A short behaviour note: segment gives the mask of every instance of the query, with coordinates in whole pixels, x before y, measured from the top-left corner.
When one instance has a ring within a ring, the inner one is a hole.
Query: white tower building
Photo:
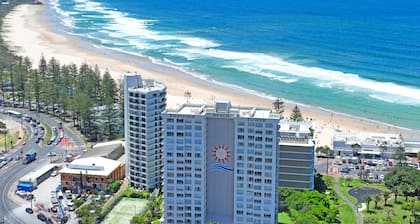
[[[140,75],[134,74],[126,74],[124,78],[124,124],[125,138],[126,170],[126,176],[129,180],[130,186],[149,191],[161,186],[163,165],[162,161],[163,153],[163,126],[161,114],[166,109],[166,86],[153,80],[143,80]]]
[[[278,199],[278,183],[279,173],[278,169],[279,147],[279,114],[273,114],[270,109],[243,107],[231,107],[230,102],[217,102],[215,106],[195,105],[183,105],[178,110],[166,111],[163,115],[165,129],[164,184],[164,217],[165,223],[187,223],[202,224],[212,221],[225,224],[238,223],[263,223],[270,224],[277,223]]]

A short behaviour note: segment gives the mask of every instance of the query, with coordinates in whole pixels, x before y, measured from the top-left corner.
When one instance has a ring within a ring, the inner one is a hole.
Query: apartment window
[[[272,182],[272,180],[270,179],[266,179],[265,178],[264,183],[269,184],[273,183]]]

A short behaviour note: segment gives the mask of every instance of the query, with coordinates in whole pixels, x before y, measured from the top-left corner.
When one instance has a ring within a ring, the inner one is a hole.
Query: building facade
[[[163,126],[161,114],[166,109],[166,86],[153,80],[143,80],[138,74],[126,74],[124,80],[124,122],[126,165],[127,163],[126,175],[131,186],[137,188],[150,191],[161,186],[163,165],[162,159],[163,157]]]
[[[279,170],[280,174],[279,179],[279,188],[288,188],[302,190],[314,190],[314,150],[315,146],[313,136],[314,128],[312,122],[298,122],[283,120],[280,123],[280,163]]]
[[[59,171],[61,178],[61,185],[64,190],[69,190],[80,193],[89,190],[93,190],[102,191],[106,189],[113,181],[118,180],[123,180],[125,173],[125,167],[121,162],[101,157],[89,157],[87,158],[76,159]]]
[[[184,105],[174,111],[167,111],[163,114],[165,129],[164,186],[164,222],[169,224],[174,223],[186,223],[203,224],[212,221],[225,224],[236,223],[277,223],[278,199],[278,171],[279,137],[278,131],[279,115],[271,113],[270,109],[233,107],[227,102],[217,102],[215,106],[195,105]]]
[[[333,138],[333,148],[335,155],[346,157],[357,156],[363,159],[390,159],[398,147],[403,146],[403,141],[400,135],[396,134],[372,133],[337,133]]]

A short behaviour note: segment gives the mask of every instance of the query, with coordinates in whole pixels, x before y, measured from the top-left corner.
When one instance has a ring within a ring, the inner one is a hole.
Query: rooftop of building
[[[136,73],[126,73],[125,76],[129,78],[131,77],[130,81],[131,81],[130,85],[128,89],[131,91],[142,93],[146,93],[146,92],[162,90],[166,89],[166,86],[162,83],[155,80],[149,79],[142,79],[141,76]]]
[[[214,105],[192,104],[182,104],[179,108],[172,110],[167,110],[167,113],[171,114],[194,115],[219,114],[225,114],[231,117],[257,118],[264,119],[279,119],[280,115],[272,112],[269,108],[250,107],[232,106],[230,101],[217,101]]]
[[[378,146],[397,147],[401,145],[402,141],[400,135],[396,134],[373,133],[372,133],[338,133],[333,137],[333,141],[343,141],[348,145],[358,144],[361,145],[373,145]]]
[[[314,123],[311,121],[299,121],[285,120],[281,120],[280,123],[280,132],[302,133],[311,133],[310,129],[314,129]]]
[[[99,156],[112,159],[117,159],[108,157],[116,150],[120,149],[124,147],[124,142],[120,140],[113,140],[115,141],[111,141],[98,143],[92,147],[93,148],[87,150],[84,154],[81,155],[81,158],[92,157]],[[116,156],[119,157],[119,156],[120,155]]]
[[[281,120],[279,124],[281,125],[279,130],[280,134],[280,145],[301,146],[309,147],[314,146],[313,135],[315,129],[313,121],[298,121],[300,122],[289,120]]]
[[[80,174],[80,173],[98,176],[107,176],[110,174],[121,165],[121,162],[97,156],[98,157],[90,157],[77,159],[72,162],[59,171],[60,174]]]

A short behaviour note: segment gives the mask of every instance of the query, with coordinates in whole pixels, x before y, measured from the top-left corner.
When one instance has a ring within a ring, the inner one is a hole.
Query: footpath
[[[360,213],[358,208],[351,202],[350,202],[348,198],[346,197],[341,193],[338,181],[338,177],[334,177],[334,188],[337,194],[351,207],[356,214],[358,220],[358,224],[363,224],[363,218],[361,213]]]

